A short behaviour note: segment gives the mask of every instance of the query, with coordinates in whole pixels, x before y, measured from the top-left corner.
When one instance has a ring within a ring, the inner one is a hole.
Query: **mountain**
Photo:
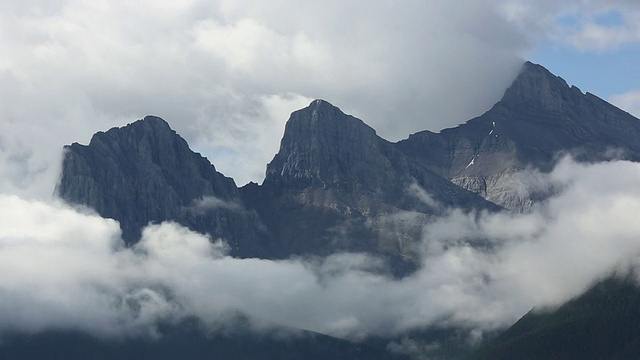
[[[275,252],[282,257],[303,253],[325,255],[338,251],[363,251],[392,256],[398,259],[411,257],[411,243],[417,239],[419,228],[411,227],[402,228],[391,223],[391,214],[409,213],[414,217],[422,218],[440,214],[443,207],[473,208],[498,210],[498,207],[442,178],[407,156],[391,143],[379,137],[373,129],[357,118],[345,114],[338,108],[323,100],[315,100],[308,107],[294,112],[288,120],[279,151],[268,165],[263,185],[252,184],[241,189],[246,203],[252,204],[281,246]],[[418,186],[433,198],[428,201],[416,194]]]
[[[388,257],[398,268],[411,267],[412,242],[419,236],[419,223],[404,227],[397,226],[390,232],[389,216],[400,211],[408,212],[414,217],[429,216],[440,213],[442,206],[499,210],[499,207],[435,174],[406,156],[391,143],[377,136],[375,131],[360,120],[345,114],[336,107],[322,100],[315,100],[307,108],[294,112],[287,123],[280,150],[268,166],[264,185],[250,184],[239,190],[233,180],[217,172],[207,159],[189,149],[188,144],[161,118],[150,116],[126,126],[95,134],[88,145],[73,144],[65,147],[62,176],[57,191],[60,197],[71,203],[90,207],[102,216],[120,221],[125,241],[130,244],[138,240],[142,228],[151,222],[175,221],[194,230],[224,239],[230,244],[232,256],[268,258],[287,258],[293,255],[327,255],[339,251],[364,251]],[[417,185],[432,196],[434,200],[426,201],[410,189]]]
[[[585,360],[596,359],[635,359],[640,353],[640,289],[636,279],[631,277],[624,278],[611,277],[599,282],[582,295],[570,301],[553,311],[531,311],[506,331],[477,351],[473,358],[497,360],[506,359],[581,359]]]
[[[420,265],[414,250],[425,223],[455,207],[464,211],[525,211],[550,193],[536,192],[527,186],[526,169],[549,172],[562,154],[570,154],[579,161],[595,162],[615,157],[640,162],[640,120],[589,93],[581,92],[539,65],[528,62],[500,100],[485,113],[458,126],[436,133],[424,130],[394,144],[378,136],[374,129],[324,100],[314,100],[307,107],[291,113],[278,152],[267,166],[264,182],[237,187],[233,180],[219,173],[207,159],[189,149],[188,144],[160,118],[150,116],[123,127],[95,134],[88,145],[73,144],[65,147],[62,175],[56,193],[69,203],[92,208],[102,216],[119,220],[127,244],[138,242],[141,229],[150,222],[173,221],[229,243],[232,256],[284,259],[294,256],[324,256],[343,251],[365,252],[387,260],[391,274],[404,277]],[[634,282],[609,279],[551,313],[531,312],[473,356],[480,358],[593,358],[606,354],[623,358],[640,351],[634,334],[636,330],[637,287]],[[411,335],[419,343],[443,356],[464,357],[471,349],[457,334],[459,329],[416,329]],[[322,347],[311,346],[304,358],[324,355]],[[87,339],[98,348],[106,346],[116,354],[122,349]],[[239,349],[240,345],[220,340],[221,348]],[[240,339],[251,346],[281,346]],[[345,349],[354,344],[333,344],[331,349]],[[124,344],[127,350],[138,348],[138,343]],[[47,343],[48,337],[26,340]],[[447,345],[433,350],[434,341]]]
[[[239,191],[233,180],[220,174],[207,159],[189,149],[188,144],[161,118],[148,116],[124,127],[96,133],[87,146],[76,143],[65,147],[61,178],[56,190],[59,196],[70,203],[86,206],[95,210],[101,216],[118,220],[121,226],[124,240],[130,244],[138,241],[142,228],[151,222],[176,221],[197,231],[226,239],[231,247],[231,254],[238,256],[270,255],[259,236],[260,228],[254,225],[259,222],[253,214],[245,210]]]
[[[528,208],[539,194],[523,193],[520,189],[526,188],[526,184],[516,184],[520,179],[517,174],[528,167],[544,171],[551,171],[560,153],[571,154],[579,161],[599,161],[613,156],[636,161],[640,160],[640,120],[589,93],[584,94],[575,86],[570,87],[563,79],[554,75],[541,66],[526,61],[520,73],[498,102],[486,113],[459,126],[436,133],[425,131],[417,133],[398,143],[400,149],[434,172],[462,187],[472,191],[501,206],[520,211]]]
[[[7,360],[42,359],[168,359],[201,360],[207,359],[270,360],[296,360],[300,359],[319,360],[329,359],[344,360],[369,360],[382,359],[410,360],[406,356],[391,353],[385,350],[384,344],[369,342],[355,344],[348,341],[310,332],[299,331],[288,336],[275,332],[258,334],[245,330],[237,330],[228,334],[209,334],[203,326],[194,321],[188,321],[177,325],[163,324],[155,338],[133,337],[114,339],[104,339],[80,332],[59,330],[52,330],[34,334],[13,334],[3,337],[0,346],[0,358]]]

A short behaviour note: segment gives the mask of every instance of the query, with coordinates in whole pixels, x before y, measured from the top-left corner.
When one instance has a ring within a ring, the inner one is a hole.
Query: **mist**
[[[414,247],[422,266],[413,274],[400,280],[385,274],[383,260],[364,254],[344,253],[322,258],[297,258],[286,260],[239,259],[230,257],[224,239],[211,239],[170,222],[147,226],[138,245],[125,248],[117,222],[96,216],[86,209],[76,209],[57,201],[48,202],[28,200],[12,195],[0,195],[0,331],[36,332],[48,329],[75,329],[102,337],[155,336],[157,323],[196,317],[213,329],[233,325],[234,314],[243,314],[257,331],[279,326],[306,329],[353,340],[373,336],[393,336],[412,329],[431,327],[459,327],[480,332],[508,327],[533,307],[555,307],[576,296],[598,280],[617,272],[624,273],[636,263],[640,250],[640,226],[635,216],[640,210],[640,164],[622,161],[580,165],[565,157],[551,174],[537,174],[537,185],[559,189],[555,195],[526,214],[496,213],[466,213],[454,208],[423,226],[421,241]],[[486,246],[474,246],[480,238]]]
[[[622,12],[627,22],[613,32],[589,32],[598,14],[615,9],[637,9],[636,1],[583,1],[577,6],[542,0],[533,7],[523,1],[407,1],[401,6],[389,1],[325,2],[321,3],[243,0],[229,1],[110,1],[107,5],[85,0],[29,1],[7,0],[0,4],[0,320],[0,334],[13,331],[36,332],[48,329],[76,329],[102,337],[155,336],[157,323],[195,317],[214,329],[235,322],[233,314],[244,314],[257,332],[275,325],[302,328],[349,339],[396,335],[415,328],[456,326],[481,332],[507,327],[533,307],[554,307],[579,294],[597,280],[635,266],[640,248],[640,226],[634,216],[640,209],[640,165],[621,161],[587,165],[565,159],[549,174],[534,173],[535,186],[553,188],[557,193],[525,214],[470,213],[440,207],[445,216],[422,225],[422,238],[414,250],[421,267],[403,280],[386,275],[383,260],[364,254],[343,253],[324,258],[297,258],[280,261],[230,258],[224,239],[212,239],[174,223],[152,224],[144,230],[140,244],[125,248],[118,224],[82,208],[73,208],[51,196],[60,172],[63,144],[88,143],[91,134],[153,114],[163,118],[223,173],[240,184],[263,181],[265,166],[276,152],[289,114],[320,97],[371,124],[382,137],[394,141],[426,128],[435,131],[456,125],[484,112],[500,97],[537,41],[552,39],[571,47],[602,51],[634,41],[635,12]],[[212,197],[193,204],[193,211],[222,206],[235,208]],[[617,104],[636,111],[638,94],[630,93],[615,98]],[[576,28],[562,27],[559,17],[586,13]],[[434,201],[421,188],[407,189],[421,201]],[[612,42],[588,37],[609,34],[620,40]],[[389,214],[390,224],[405,214]]]

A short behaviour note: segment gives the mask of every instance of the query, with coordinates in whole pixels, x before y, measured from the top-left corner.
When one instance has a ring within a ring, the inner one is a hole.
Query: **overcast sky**
[[[640,94],[637,63],[640,34],[640,5],[635,1],[581,1],[559,6],[557,1],[492,0],[488,1],[341,1],[309,2],[241,0],[226,1],[174,0],[170,1],[4,0],[0,5],[0,185],[5,192],[17,192],[25,196],[49,197],[58,172],[61,145],[73,142],[87,143],[94,132],[130,123],[150,113],[165,118],[195,149],[209,158],[219,170],[240,184],[263,181],[265,166],[277,151],[288,114],[320,97],[367,122],[388,140],[397,140],[423,129],[438,131],[465,121],[487,110],[500,96],[526,58],[537,61],[579,86],[638,114]]]
[[[635,216],[640,210],[639,165],[621,162],[585,167],[567,161],[543,181],[564,184],[565,191],[530,215],[467,216],[456,212],[424,229],[423,270],[399,282],[369,271],[377,261],[361,255],[338,255],[319,262],[242,260],[225,257],[223,246],[170,223],[149,228],[137,249],[122,249],[116,223],[67,208],[51,199],[64,144],[88,142],[94,132],[128,124],[150,113],[162,117],[220,170],[241,185],[249,181],[262,182],[265,166],[277,151],[288,114],[320,97],[367,122],[383,137],[395,141],[421,129],[438,130],[458,124],[489,109],[512,80],[525,58],[541,63],[570,82],[640,116],[640,81],[637,67],[640,51],[640,4],[636,1],[547,1],[489,0],[387,1],[175,0],[171,1],[3,0],[0,4],[0,292],[0,329],[40,329],[58,324],[105,334],[146,328],[159,317],[193,314],[214,322],[230,309],[241,309],[257,319],[353,337],[383,329],[390,332],[444,321],[486,329],[507,325],[534,305],[559,303],[576,294],[620,263],[634,262],[640,230]],[[497,242],[497,252],[489,254],[465,245],[469,233],[483,234]],[[176,296],[170,301],[157,285]]]

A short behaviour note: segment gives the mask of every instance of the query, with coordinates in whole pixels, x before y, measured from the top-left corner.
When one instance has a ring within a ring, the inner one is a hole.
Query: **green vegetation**
[[[640,288],[634,279],[612,277],[598,283],[585,293],[555,310],[548,312],[531,311],[505,332],[481,348],[472,358],[477,360],[486,359],[522,359],[636,359],[640,357]]]

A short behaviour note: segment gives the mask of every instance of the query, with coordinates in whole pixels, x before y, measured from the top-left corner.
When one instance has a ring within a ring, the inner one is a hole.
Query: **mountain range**
[[[529,170],[551,171],[562,154],[570,154],[579,162],[597,162],[614,158],[640,162],[640,120],[594,95],[580,91],[541,66],[527,62],[499,102],[482,115],[438,133],[423,130],[395,143],[381,138],[372,127],[323,100],[314,100],[306,107],[290,114],[278,152],[267,166],[264,182],[238,187],[234,180],[221,174],[206,158],[190,149],[186,141],[162,119],[151,115],[128,125],[95,134],[87,146],[75,143],[64,147],[65,155],[56,194],[70,204],[89,207],[103,217],[118,220],[126,244],[131,245],[139,241],[142,229],[149,224],[172,220],[197,232],[226,240],[232,256],[242,258],[287,259],[296,256],[326,256],[341,252],[364,252],[384,259],[391,277],[407,277],[419,266],[416,249],[423,225],[453,208],[466,212],[526,212],[553,193],[527,188],[520,175]],[[640,314],[637,303],[636,282],[609,280],[597,284],[582,297],[549,313],[531,312],[473,354],[467,349],[438,356],[490,358],[590,358],[584,354],[605,354],[612,344],[625,349],[621,354],[640,354],[636,319],[622,325],[631,330],[620,336],[608,333],[594,325],[573,344],[548,339],[565,336],[585,322],[634,319]],[[346,351],[377,351],[377,355],[345,358],[387,358],[391,355],[381,346],[365,344],[357,350],[343,340],[325,337],[305,346],[305,358],[327,356],[327,346]],[[22,343],[53,344],[50,333],[44,340],[15,339],[12,354],[20,354]],[[278,349],[278,341],[258,345]],[[604,287],[608,296],[594,296],[601,293]],[[605,350],[590,353],[592,347]],[[107,346],[86,342],[97,348]],[[288,344],[283,351],[299,345]],[[618,305],[627,310],[617,313]],[[258,344],[253,338],[245,343]],[[83,335],[72,334],[71,340]],[[608,316],[612,312],[623,317]]]

